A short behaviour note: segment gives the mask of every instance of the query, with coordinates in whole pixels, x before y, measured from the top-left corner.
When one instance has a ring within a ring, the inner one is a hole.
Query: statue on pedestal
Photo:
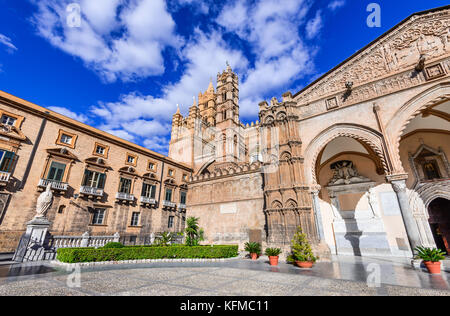
[[[51,190],[51,184],[50,182],[47,186],[46,190],[40,195],[37,201],[36,210],[36,214],[34,218],[35,219],[45,219],[48,211],[51,207],[53,202],[53,194]]]

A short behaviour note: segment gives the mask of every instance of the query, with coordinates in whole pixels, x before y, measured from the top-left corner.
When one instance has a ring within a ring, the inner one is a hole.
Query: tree
[[[189,217],[186,222],[186,226],[187,226],[185,230],[186,236],[186,245],[189,246],[198,246],[200,242],[204,240],[204,233],[203,229],[200,228],[198,223],[199,219],[200,218],[193,217]]]

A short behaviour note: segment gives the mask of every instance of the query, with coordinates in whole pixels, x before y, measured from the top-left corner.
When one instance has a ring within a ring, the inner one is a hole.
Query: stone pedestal
[[[335,185],[327,187],[333,208],[334,215],[333,228],[336,245],[336,254],[342,255],[363,256],[392,256],[391,250],[388,242],[386,230],[383,222],[376,209],[372,209],[376,204],[373,197],[369,199],[368,194],[375,185],[375,182],[361,182],[351,184]],[[371,209],[363,210],[348,210],[342,211],[339,201],[339,196],[353,193],[358,193],[365,194]]]
[[[27,223],[27,228],[25,233],[22,238],[24,242],[20,244],[15,256],[15,260],[24,262],[29,261],[39,261],[44,259],[45,251],[45,247],[47,244],[48,231],[51,224],[45,217],[37,217]]]

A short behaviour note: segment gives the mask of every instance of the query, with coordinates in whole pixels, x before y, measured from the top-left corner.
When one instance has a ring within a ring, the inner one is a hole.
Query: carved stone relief
[[[449,38],[450,10],[439,13],[432,13],[419,17],[415,17],[381,40],[365,50],[331,73],[296,97],[300,105],[308,105],[301,108],[302,117],[321,112],[319,108],[309,109],[318,99],[329,98],[324,102],[326,106],[331,95],[345,91],[345,84],[349,81],[354,82],[356,86],[349,98],[345,100],[342,105],[350,104],[382,94],[388,93],[418,84],[425,80],[425,75],[411,76],[411,71],[398,75],[398,74],[417,64],[421,56],[426,56],[426,60],[434,60],[449,53],[450,49]],[[431,75],[442,74],[444,70],[442,66],[429,69]],[[378,80],[383,80],[380,85],[369,84],[363,87],[363,85]],[[390,74],[393,78],[383,79]]]

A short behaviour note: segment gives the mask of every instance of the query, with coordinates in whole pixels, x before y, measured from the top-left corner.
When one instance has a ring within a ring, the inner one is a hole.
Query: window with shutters
[[[17,157],[15,154],[15,153],[8,151],[0,150],[0,171],[3,172],[11,173],[14,166],[15,161]]]
[[[121,177],[120,180],[119,188],[119,192],[122,193],[130,194],[131,192],[132,180],[128,178],[125,178]]]
[[[145,183],[143,185],[142,192],[142,196],[145,197],[153,199],[155,199],[156,193],[156,185]]]
[[[104,173],[93,171],[86,169],[84,175],[83,184],[81,185],[85,186],[100,189],[104,189],[106,176]]]
[[[63,181],[65,171],[66,167],[66,164],[61,163],[53,161],[51,164],[47,174],[47,178],[45,179],[49,180],[61,182]]]

